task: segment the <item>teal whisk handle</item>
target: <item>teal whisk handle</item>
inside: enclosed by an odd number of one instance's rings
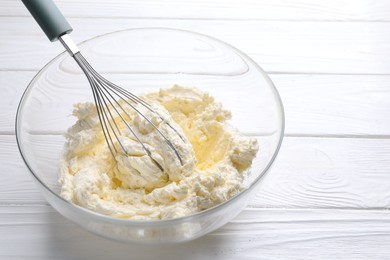
[[[70,33],[73,29],[67,21],[61,12],[57,7],[52,0],[22,0],[22,1],[41,28],[49,39],[52,42],[56,40],[61,36],[65,34]]]

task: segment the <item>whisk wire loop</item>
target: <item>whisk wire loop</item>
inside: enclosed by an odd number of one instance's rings
[[[72,55],[85,74],[91,86],[94,99],[99,120],[105,140],[112,155],[115,159],[118,152],[114,140],[116,140],[124,154],[128,156],[128,153],[125,148],[120,139],[121,132],[117,122],[116,123],[116,118],[120,119],[135,138],[139,142],[146,153],[162,171],[164,171],[163,167],[153,157],[151,152],[142,141],[126,119],[131,117],[124,107],[119,103],[118,98],[128,105],[154,128],[164,140],[169,147],[175,154],[182,166],[184,164],[178,151],[173,144],[161,130],[145,115],[135,106],[140,103],[145,108],[154,113],[164,122],[184,141],[184,140],[180,133],[173,127],[158,113],[152,108],[150,104],[133,94],[109,81],[99,74],[78,51]]]

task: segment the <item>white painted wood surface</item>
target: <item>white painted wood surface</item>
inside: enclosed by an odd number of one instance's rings
[[[60,0],[56,1],[74,27],[73,38],[78,42],[103,33],[127,28],[164,26],[197,31],[225,40],[247,53],[269,72],[281,94],[286,111],[286,137],[277,162],[248,208],[233,221],[215,232],[192,242],[174,246],[156,247],[142,247],[113,242],[88,233],[64,218],[48,205],[33,183],[16,147],[14,132],[14,119],[18,102],[25,87],[39,68],[62,50],[60,44],[50,44],[19,1],[1,0],[0,5],[0,85],[1,91],[0,114],[0,259],[255,259],[390,259],[390,114],[390,38],[388,33],[390,26],[390,2],[385,0],[332,1],[286,0],[269,1],[259,0],[215,0],[157,1],[114,0],[109,2],[97,0]]]

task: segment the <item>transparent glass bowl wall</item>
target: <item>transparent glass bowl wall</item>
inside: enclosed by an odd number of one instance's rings
[[[97,234],[117,240],[144,243],[174,243],[191,240],[206,234],[222,226],[236,216],[247,204],[248,200],[258,187],[261,179],[271,166],[278,152],[282,139],[284,127],[283,107],[278,94],[272,83],[264,71],[242,52],[227,44],[207,36],[182,30],[155,28],[135,29],[116,32],[97,37],[80,44],[81,51],[94,68],[108,79],[137,95],[177,84],[197,87],[212,94],[216,100],[232,111],[233,117],[231,124],[247,135],[256,136],[259,141],[260,149],[246,180],[247,189],[230,200],[213,208],[191,216],[176,219],[160,221],[134,221],[114,218],[102,215],[80,207],[65,200],[60,197],[60,186],[58,182],[59,162],[65,140],[63,134],[76,120],[71,114],[75,102],[94,101],[88,81],[73,59],[66,53],[62,53],[44,67],[31,82],[21,100],[17,115],[16,126],[17,141],[22,155],[36,182],[50,204],[63,215],[82,227]]]

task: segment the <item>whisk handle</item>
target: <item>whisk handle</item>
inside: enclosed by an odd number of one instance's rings
[[[52,0],[22,0],[23,3],[29,11],[44,32],[49,39],[52,42],[58,39],[59,36],[69,33],[73,30],[72,28],[65,18],[61,12],[57,7]]]

